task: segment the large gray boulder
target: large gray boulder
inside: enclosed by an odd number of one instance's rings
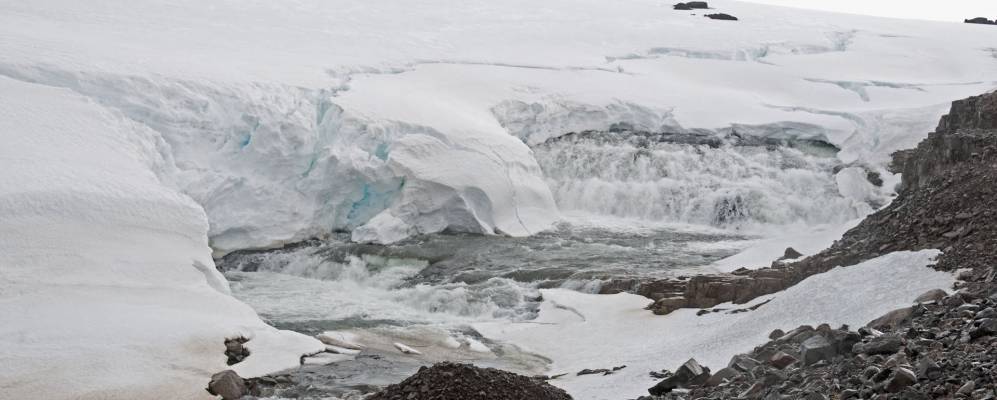
[[[808,366],[822,360],[832,360],[837,354],[835,346],[823,336],[817,335],[805,340],[800,346],[800,353],[804,365]]]
[[[250,394],[244,380],[234,370],[227,370],[214,374],[211,378],[207,390],[211,395],[221,396],[223,400],[237,400]]]
[[[879,330],[892,330],[896,328],[901,324],[911,319],[914,313],[914,307],[906,307],[891,311],[872,321],[867,324],[868,327]]]
[[[883,354],[896,354],[903,346],[903,339],[896,335],[888,334],[872,338],[871,340],[865,343],[859,343],[853,346],[853,352],[857,354],[866,354],[870,355]]]

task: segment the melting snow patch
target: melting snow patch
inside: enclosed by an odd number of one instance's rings
[[[487,338],[511,343],[552,359],[551,374],[570,374],[551,382],[569,391],[577,399],[633,398],[643,394],[655,381],[648,378],[648,372],[674,368],[693,356],[704,365],[716,368],[725,365],[734,354],[747,351],[766,340],[768,333],[775,329],[794,328],[803,324],[820,324],[860,326],[887,312],[910,304],[915,297],[930,289],[950,287],[954,280],[953,275],[928,268],[939,253],[936,249],[917,252],[895,252],[854,266],[837,268],[827,273],[811,277],[784,291],[757,299],[747,306],[771,300],[753,312],[734,314],[714,313],[699,317],[694,309],[680,310],[667,316],[655,316],[642,308],[651,301],[643,297],[629,294],[593,295],[558,289],[543,290],[544,301],[538,320],[520,324],[478,324],[474,327]],[[596,365],[624,365],[629,368],[609,376],[574,376],[574,372]],[[567,307],[587,316],[583,320]],[[717,308],[732,308],[731,303]]]

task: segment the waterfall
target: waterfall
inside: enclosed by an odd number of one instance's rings
[[[841,163],[834,156],[836,149],[822,142],[810,141],[774,141],[734,138],[720,139],[711,135],[656,134],[625,132],[584,132],[562,136],[534,146],[535,155],[560,208],[565,211],[578,211],[598,215],[654,221],[698,224],[722,227],[741,227],[757,225],[814,224],[845,221],[858,215],[853,202],[839,195],[834,176]]]

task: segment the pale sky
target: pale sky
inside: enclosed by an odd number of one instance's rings
[[[968,18],[978,17],[997,18],[997,0],[850,0],[745,0],[752,2],[813,9],[901,18],[950,21],[962,21]]]

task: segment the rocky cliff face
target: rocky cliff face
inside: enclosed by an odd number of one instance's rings
[[[706,308],[725,302],[744,303],[758,296],[782,290],[814,274],[824,272],[834,267],[851,265],[895,251],[936,248],[944,251],[936,268],[947,270],[970,268],[970,281],[992,282],[997,274],[997,254],[987,250],[997,248],[997,122],[997,92],[954,102],[949,114],[942,118],[937,129],[915,148],[895,153],[892,167],[903,175],[898,197],[887,207],[871,215],[826,250],[799,262],[788,264],[776,263],[770,268],[752,271],[744,270],[729,274],[696,277],[686,280],[669,280],[629,284],[631,289],[656,301],[650,308],[659,314],[666,314],[678,308]],[[604,293],[627,289],[628,283],[618,282],[605,286]]]

